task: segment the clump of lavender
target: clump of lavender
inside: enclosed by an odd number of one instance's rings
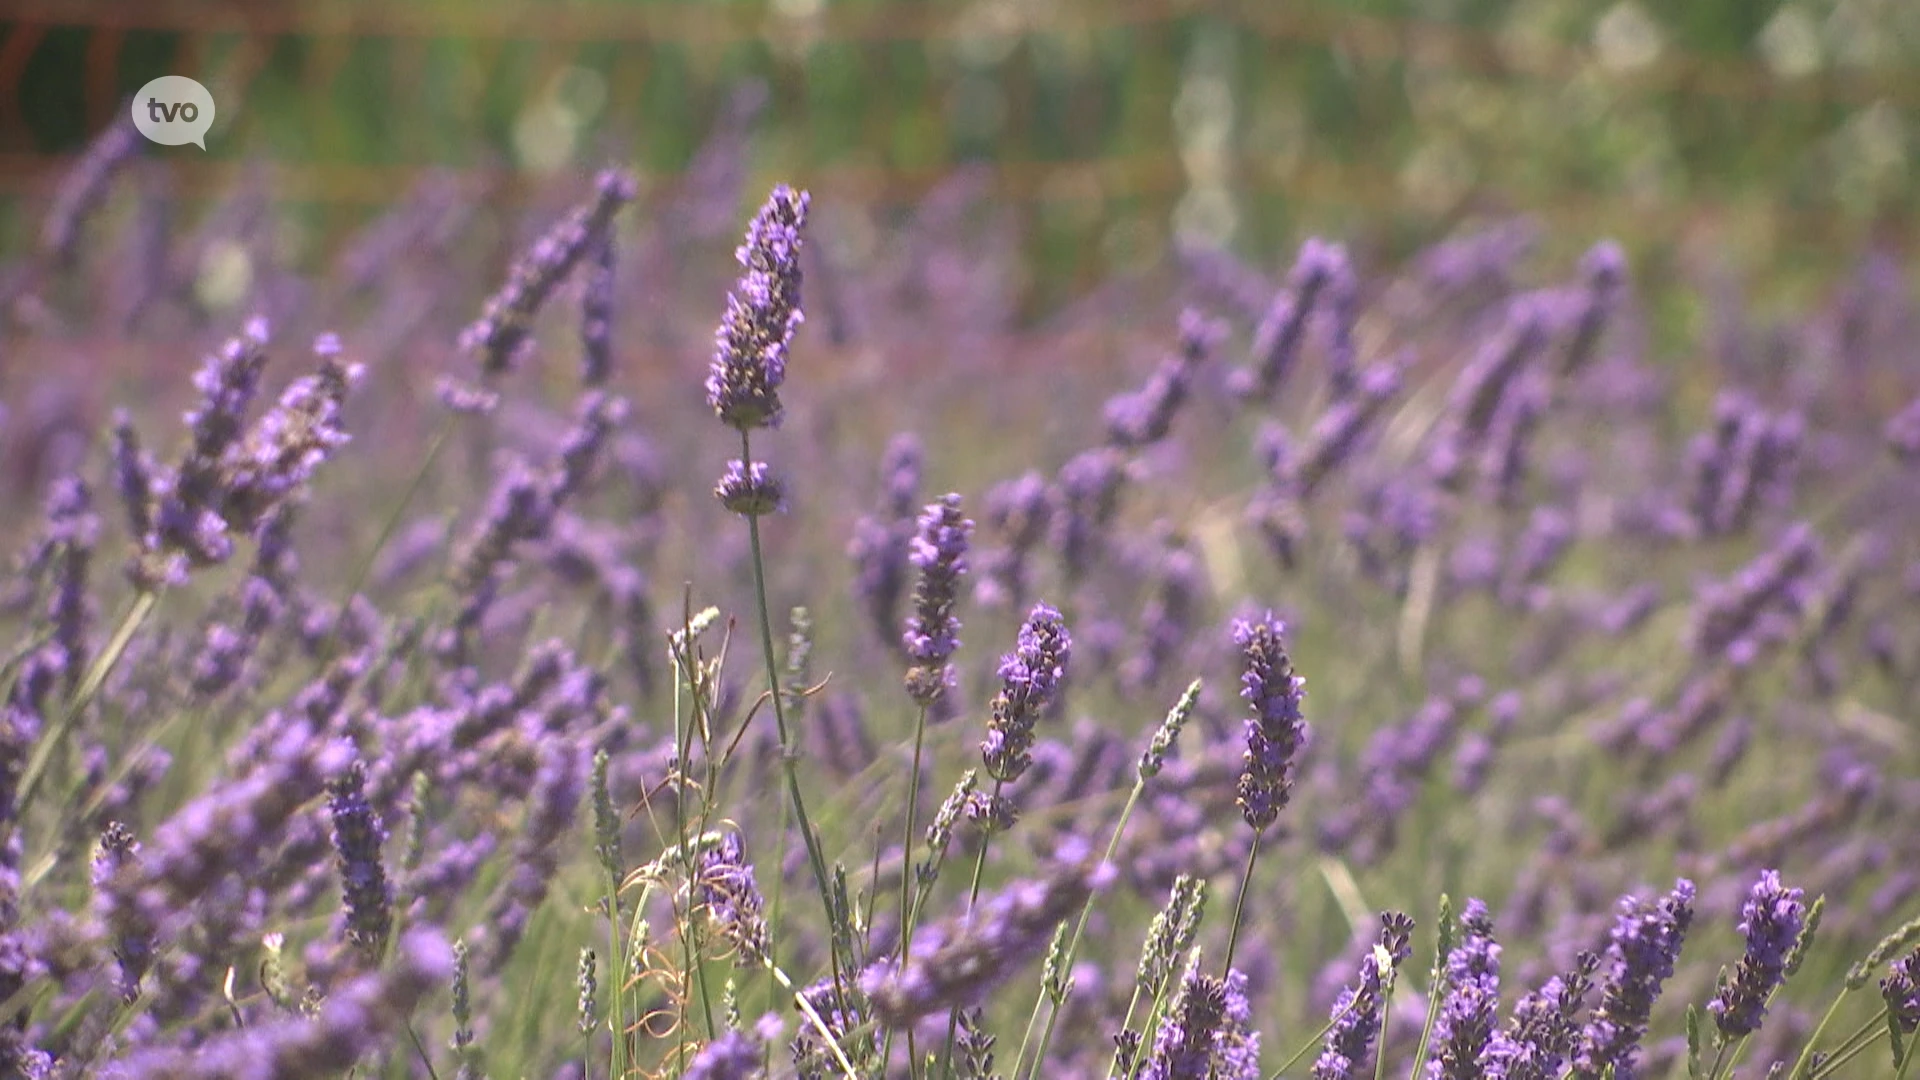
[[[905,677],[909,696],[921,706],[930,706],[954,683],[950,659],[960,644],[961,623],[953,613],[958,600],[959,580],[967,572],[966,553],[974,522],[962,516],[960,495],[950,493],[924,509],[908,556],[920,573],[913,595],[914,612],[909,617],[902,643],[913,664]]]
[[[386,829],[366,797],[366,767],[357,759],[346,771],[328,783],[328,807],[333,826],[333,841],[340,871],[348,940],[370,957],[379,957],[393,926],[392,909],[393,894],[385,870],[381,850],[387,838]]]
[[[265,319],[250,320],[244,333],[207,358],[195,381],[203,400],[186,414],[191,445],[174,470],[158,470],[141,450],[129,424],[116,422],[116,475],[141,556],[133,569],[134,582],[145,590],[185,581],[188,568],[217,565],[231,557],[234,532],[258,535],[274,510],[306,489],[316,467],[348,441],[339,419],[345,398],[362,373],[361,365],[342,362],[337,337],[323,334],[314,347],[320,361],[317,373],[295,381],[250,432],[244,431],[245,416],[257,392],[268,336]]]
[[[808,194],[780,184],[753,220],[735,258],[746,268],[736,290],[729,294],[727,311],[716,334],[716,349],[706,386],[708,403],[723,422],[744,432],[754,428],[778,426],[783,411],[778,392],[784,381],[787,356],[792,336],[802,321],[800,253],[809,200]]]
[[[1671,893],[1654,904],[1624,897],[1608,941],[1607,957],[1608,969],[1600,1002],[1586,1026],[1573,1060],[1573,1074],[1583,1080],[1595,1080],[1610,1068],[1618,1075],[1631,1075],[1654,1003],[1667,979],[1671,977],[1693,914],[1694,885],[1686,879],[1679,879]]]
[[[1254,712],[1244,723],[1246,744],[1236,800],[1248,825],[1260,832],[1271,825],[1290,798],[1292,762],[1310,733],[1301,713],[1305,679],[1294,674],[1284,643],[1285,626],[1269,612],[1260,619],[1235,621],[1232,637],[1244,656],[1241,696]]]
[[[1432,1045],[1438,1049],[1426,1065],[1427,1080],[1467,1080],[1478,1077],[1494,1035],[1499,1002],[1500,945],[1494,940],[1491,917],[1483,901],[1470,897],[1459,919],[1460,935],[1445,961],[1447,994],[1433,1026]]]
[[[1035,724],[1058,691],[1071,655],[1071,639],[1061,613],[1043,603],[1035,606],[1019,632],[1015,651],[1004,655],[997,670],[1003,686],[990,705],[989,731],[981,747],[987,774],[1001,784],[1013,782],[1030,767]]]
[[[461,332],[459,346],[463,352],[476,356],[488,376],[507,372],[529,339],[532,318],[591,247],[606,240],[614,215],[638,193],[635,179],[623,170],[609,169],[596,176],[594,194],[552,227],[509,269],[507,280],[486,305],[480,317]]]
[[[1801,889],[1784,887],[1777,870],[1763,870],[1743,907],[1740,928],[1746,940],[1746,953],[1730,979],[1723,983],[1708,1007],[1722,1036],[1732,1039],[1756,1032],[1765,1014],[1767,999],[1785,978],[1788,957],[1798,940],[1805,923],[1806,908]]]
[[[1399,965],[1410,955],[1413,920],[1401,913],[1385,912],[1380,917],[1382,926],[1375,946],[1362,958],[1358,983],[1342,991],[1333,1008],[1333,1023],[1322,1052],[1313,1066],[1313,1080],[1354,1080],[1363,1075],[1362,1068],[1371,1047],[1380,1032],[1383,1009]]]

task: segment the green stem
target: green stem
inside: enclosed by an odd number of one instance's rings
[[[153,589],[140,592],[119,623],[105,648],[95,659],[65,709],[38,741],[22,774],[14,807],[15,820],[21,820],[45,778],[55,753],[69,735],[83,712],[105,683],[137,631],[156,605],[159,593]]]
[[[1238,896],[1231,925],[1222,976],[1231,971],[1242,921],[1246,899],[1251,889],[1253,876],[1265,828],[1257,828],[1254,837],[1243,876],[1242,886]]]
[[[1819,1038],[1835,1017],[1851,989],[1847,989],[1836,995],[1829,1008],[1813,1031],[1807,1038],[1802,1051],[1788,1075],[1786,1080],[1801,1080],[1808,1066]]]
[[[985,830],[974,866],[966,909],[966,914],[970,916],[977,901],[982,882],[985,862],[993,833]],[[957,1034],[959,1010],[957,1005],[950,1010],[948,1027],[941,1059],[944,1073],[949,1079],[953,1074],[952,1058]],[[1005,782],[996,778],[989,806],[997,804]]]
[[[747,515],[759,625],[780,746],[781,762],[796,822],[800,827],[831,931],[835,920],[835,905],[827,866],[807,813],[797,777],[797,751],[791,740],[774,647],[765,577],[764,557],[757,515]],[[841,992],[842,976],[837,933],[829,932],[829,945],[836,996]],[[749,435],[742,429],[742,463],[744,468],[752,462]]]

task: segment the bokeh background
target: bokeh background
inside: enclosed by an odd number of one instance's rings
[[[778,178],[809,186],[823,200],[884,210],[917,204],[960,163],[1017,222],[1016,314],[1036,322],[1110,277],[1153,273],[1185,237],[1273,259],[1309,232],[1327,232],[1382,263],[1472,219],[1524,212],[1570,249],[1611,234],[1627,244],[1642,282],[1673,272],[1718,275],[1790,308],[1869,247],[1910,252],[1917,226],[1914,163],[1920,95],[1920,5],[1903,0],[1697,0],[1683,4],[1549,0],[639,0],[244,3],[14,0],[0,6],[0,246],[27,248],[60,172],[142,82],[164,73],[188,74],[210,85],[221,111],[208,148],[159,151],[176,220],[192,223],[249,176],[282,214],[275,258],[313,268],[435,167],[488,178],[491,201],[507,206],[610,157],[634,162],[653,196],[715,181],[700,152],[721,132],[744,138],[738,211]]]

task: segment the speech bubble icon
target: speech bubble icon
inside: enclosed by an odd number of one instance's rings
[[[194,144],[205,150],[204,135],[215,119],[215,105],[207,89],[197,81],[183,76],[167,75],[151,80],[135,94],[131,104],[132,120],[137,130],[149,140],[162,145]]]

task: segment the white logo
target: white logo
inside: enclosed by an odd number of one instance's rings
[[[204,136],[215,118],[215,107],[212,97],[202,84],[185,76],[168,75],[154,79],[143,86],[132,99],[131,114],[135,127],[147,139],[163,145],[195,144],[205,151]]]

